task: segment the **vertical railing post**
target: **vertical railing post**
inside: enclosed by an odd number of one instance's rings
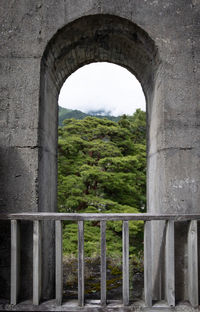
[[[145,304],[147,307],[151,307],[152,305],[152,260],[153,262],[152,255],[152,248],[151,229],[151,221],[146,221],[144,225],[144,290],[145,300]]]
[[[11,220],[11,296],[10,301],[11,305],[16,305],[17,303],[19,292],[19,286],[20,266],[20,234],[19,221],[15,220]]]
[[[56,277],[55,276],[56,283],[56,302],[59,306],[60,305],[62,304],[63,286],[63,270],[62,251],[62,221],[58,220],[56,220],[55,223],[55,236],[56,242],[55,240],[56,258],[56,271],[55,269]]]
[[[106,221],[101,221],[101,257],[101,305],[104,306],[106,305]]]
[[[197,225],[197,221],[195,220],[191,220],[189,225],[188,234],[188,297],[190,302],[193,307],[197,307],[199,303],[198,294],[198,250]]]
[[[166,299],[169,306],[175,306],[175,279],[174,260],[175,262],[174,255],[174,221],[168,220],[166,226],[166,240],[165,259],[165,269],[166,267],[165,274],[165,287]]]
[[[39,305],[40,301],[41,293],[41,223],[39,220],[35,220],[33,224],[33,304],[35,305]]]
[[[82,221],[78,221],[78,302],[79,306],[84,306],[84,222]]]
[[[124,305],[128,305],[129,303],[129,226],[128,221],[123,221],[122,237],[123,245],[123,303]]]

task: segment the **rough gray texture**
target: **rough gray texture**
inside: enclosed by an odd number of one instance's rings
[[[29,301],[24,302],[15,306],[10,305],[5,303],[0,304],[0,309],[4,311],[64,311],[73,312],[71,311],[84,312],[162,312],[160,311],[169,312],[197,312],[200,310],[191,307],[188,303],[178,304],[175,308],[171,308],[167,307],[166,303],[162,302],[158,302],[151,308],[146,308],[143,301],[136,301],[128,306],[124,306],[120,300],[110,300],[106,307],[102,307],[99,300],[91,300],[87,302],[84,307],[78,306],[78,302],[76,300],[72,300],[65,302],[60,306],[56,305],[55,299],[50,301],[46,301],[38,306],[33,306],[31,302]]]
[[[1,191],[0,200],[1,212],[56,211],[56,158],[57,98],[61,85],[71,73],[84,64],[96,61],[107,61],[119,64],[127,68],[139,78],[146,96],[148,116],[148,208],[150,212],[165,213],[199,213],[200,191],[199,185],[200,157],[200,108],[199,103],[200,71],[199,67],[200,35],[199,0],[111,0],[43,0],[27,1],[1,0],[0,5],[1,44],[0,49],[0,69],[1,73],[0,90],[1,103],[0,108],[0,185]],[[185,272],[187,262],[186,243],[182,238],[187,236],[186,231],[178,225],[176,229],[176,275],[176,291],[180,299],[186,299],[187,278]],[[54,247],[52,225],[48,223],[44,226],[43,235],[43,265],[46,269],[43,278],[43,296],[52,297],[53,290],[48,287],[54,280],[52,260]],[[1,277],[4,281],[1,291],[2,296],[8,296],[9,284],[9,241],[4,232],[8,224],[1,225],[0,240],[1,244],[0,251],[2,258]],[[25,223],[26,234],[21,252],[26,255],[24,266],[25,277],[23,286],[26,291],[25,297],[31,295],[31,227]],[[152,240],[154,251],[157,255],[154,265],[153,271],[158,280],[154,280],[156,299],[164,296],[158,292],[158,281],[161,277],[158,268],[162,261],[162,235],[157,235],[156,230]],[[157,221],[160,233],[164,233],[162,224]]]

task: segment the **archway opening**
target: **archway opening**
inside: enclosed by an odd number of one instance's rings
[[[75,21],[69,24],[57,32],[46,48],[42,59],[41,68],[41,78],[39,135],[40,154],[39,161],[39,203],[40,211],[56,211],[57,207],[57,156],[56,152],[57,140],[57,105],[58,95],[64,82],[71,74],[84,65],[94,62],[110,62],[121,66],[127,69],[138,78],[141,83],[146,98],[147,106],[147,131],[148,135],[147,144],[147,152],[156,150],[158,128],[156,123],[157,109],[155,94],[157,92],[156,85],[159,84],[157,72],[159,65],[159,59],[156,47],[154,43],[148,35],[143,30],[133,23],[129,21],[119,17],[108,15],[96,15],[94,16],[86,16]],[[44,255],[49,253],[50,247],[53,243],[53,233],[51,225],[44,227],[43,234],[43,243],[44,263],[45,267],[51,267],[53,253],[46,258]],[[48,291],[49,278],[54,279],[54,274],[53,270],[48,270],[43,278],[43,288],[48,288],[44,291],[48,297],[49,289]],[[151,162],[149,161],[149,165],[147,185],[155,189],[155,185],[150,185],[149,181],[154,181],[154,176],[156,176],[156,170],[151,171]],[[148,203],[155,202],[156,193],[152,189],[148,197]],[[155,168],[155,163],[152,162],[152,166]],[[150,118],[153,114],[155,119]]]
[[[73,213],[140,213],[146,211],[146,115],[144,111],[146,107],[145,98],[139,81],[128,71],[120,66],[109,63],[102,62],[87,65],[74,72],[65,82],[60,92],[59,99],[59,109],[58,150],[58,212]],[[106,232],[107,274],[107,299],[121,298],[122,290],[122,222],[107,222]],[[84,228],[85,280],[86,299],[99,299],[100,281],[100,222],[85,222]],[[78,227],[76,222],[63,222],[63,246],[64,298],[69,299],[74,299],[78,296],[77,281],[77,261],[78,241],[77,237]],[[131,294],[130,299],[142,297],[143,287],[143,222],[129,222],[130,258],[130,282]]]
[[[148,139],[154,150],[156,147],[156,126],[152,124],[151,116],[157,109],[154,95],[159,61],[156,48],[153,41],[141,28],[129,21],[115,16],[105,15],[96,15],[81,18],[69,24],[58,32],[49,43],[44,53],[41,65],[41,79],[39,135],[40,154],[39,171],[39,203],[41,211],[56,211],[56,170],[57,122],[57,101],[60,90],[65,80],[76,70],[84,65],[94,62],[110,62],[121,66],[128,69],[141,83],[146,98],[147,106],[147,128],[151,126],[152,130],[148,129]],[[153,121],[156,124],[156,114]]]

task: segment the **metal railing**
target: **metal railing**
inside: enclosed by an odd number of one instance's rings
[[[150,214],[146,213],[142,214],[99,214],[84,213],[80,214],[76,213],[18,213],[14,214],[0,215],[0,220],[11,220],[11,288],[10,303],[15,306],[18,302],[20,271],[20,263],[19,259],[20,245],[20,220],[28,220],[33,222],[33,305],[40,305],[41,287],[41,272],[42,260],[41,255],[42,249],[41,238],[41,221],[48,220],[55,220],[55,273],[55,294],[57,305],[62,305],[63,287],[62,239],[62,222],[65,220],[78,222],[78,302],[79,306],[84,306],[84,221],[100,221],[101,235],[101,305],[105,306],[107,301],[106,298],[106,221],[122,221],[123,265],[122,263],[123,284],[122,291],[124,306],[129,305],[129,221],[140,220],[144,221],[144,297],[146,307],[152,307],[152,264],[154,260],[154,256],[152,252],[152,245],[151,228],[154,220],[162,220],[166,222],[165,251],[165,283],[166,301],[169,306],[175,306],[175,271],[174,222],[189,221],[188,240],[188,297],[192,306],[196,307],[198,304],[198,255],[197,232],[197,221],[200,220],[200,215],[180,215]]]

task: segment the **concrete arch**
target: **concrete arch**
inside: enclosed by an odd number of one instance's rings
[[[57,95],[61,84],[68,74],[87,62],[105,60],[118,63],[132,71],[141,82],[147,99],[148,119],[148,203],[149,211],[156,213],[199,213],[200,189],[199,185],[200,157],[199,139],[200,135],[199,118],[200,114],[199,101],[199,83],[200,79],[199,62],[199,3],[195,1],[180,1],[126,0],[122,1],[90,0],[74,0],[12,1],[2,0],[0,5],[1,9],[0,24],[2,39],[0,50],[1,81],[0,85],[1,103],[0,107],[1,147],[0,163],[1,181],[1,195],[0,202],[1,212],[35,212],[45,210],[52,211],[56,210],[56,165]],[[176,299],[187,300],[187,252],[185,243],[187,235],[187,228],[176,227]],[[24,254],[22,292],[25,297],[31,297],[30,281],[32,272],[32,228],[24,224],[22,252]],[[8,227],[1,224],[0,242],[1,268],[1,295],[9,297],[9,275],[10,247]],[[43,287],[47,289],[46,296],[52,297],[53,292],[54,266],[53,241],[49,238],[54,233],[48,232],[46,236],[52,244],[49,249],[44,250],[44,268]],[[156,233],[153,241],[155,276],[160,266],[159,255],[163,231]],[[164,285],[158,273],[157,285],[161,292],[155,299],[163,296]]]
[[[61,86],[69,75],[82,66],[94,62],[111,62],[123,66],[136,76],[141,83],[147,100],[147,111],[150,111],[153,105],[154,92],[159,64],[159,60],[158,51],[153,41],[148,34],[135,24],[126,19],[111,15],[98,14],[82,17],[70,23],[57,32],[48,44],[43,55],[41,63],[41,79],[40,102],[40,122],[39,126],[40,132],[40,144],[41,150],[39,168],[39,202],[41,211],[54,211],[56,208],[56,157],[57,132],[57,100]],[[46,192],[46,185],[51,192]]]
[[[98,14],[96,15],[84,16],[68,24],[58,31],[48,43],[44,52],[41,62],[40,92],[39,115],[39,144],[40,148],[39,153],[39,211],[56,211],[57,205],[57,134],[58,98],[59,92],[66,78],[79,68],[84,65],[94,62],[111,62],[123,66],[136,76],[141,83],[146,99],[147,104],[148,126],[148,142],[153,142],[152,146],[155,146],[157,138],[156,134],[158,116],[152,119],[151,115],[153,111],[158,112],[156,99],[154,93],[158,79],[158,74],[160,62],[158,52],[154,42],[145,31],[129,20],[117,16],[111,15]],[[54,241],[52,224],[47,224],[43,229],[43,256],[44,267],[48,267],[52,265],[53,254],[46,257],[49,251],[53,252],[53,247]],[[49,272],[46,269],[43,275],[43,293],[51,298],[51,291],[48,287],[48,281],[54,278],[53,271]],[[151,170],[151,177],[147,178],[154,180],[152,176],[156,173]],[[150,138],[150,128],[154,129],[152,132],[153,136]],[[158,171],[163,169],[158,167]]]

